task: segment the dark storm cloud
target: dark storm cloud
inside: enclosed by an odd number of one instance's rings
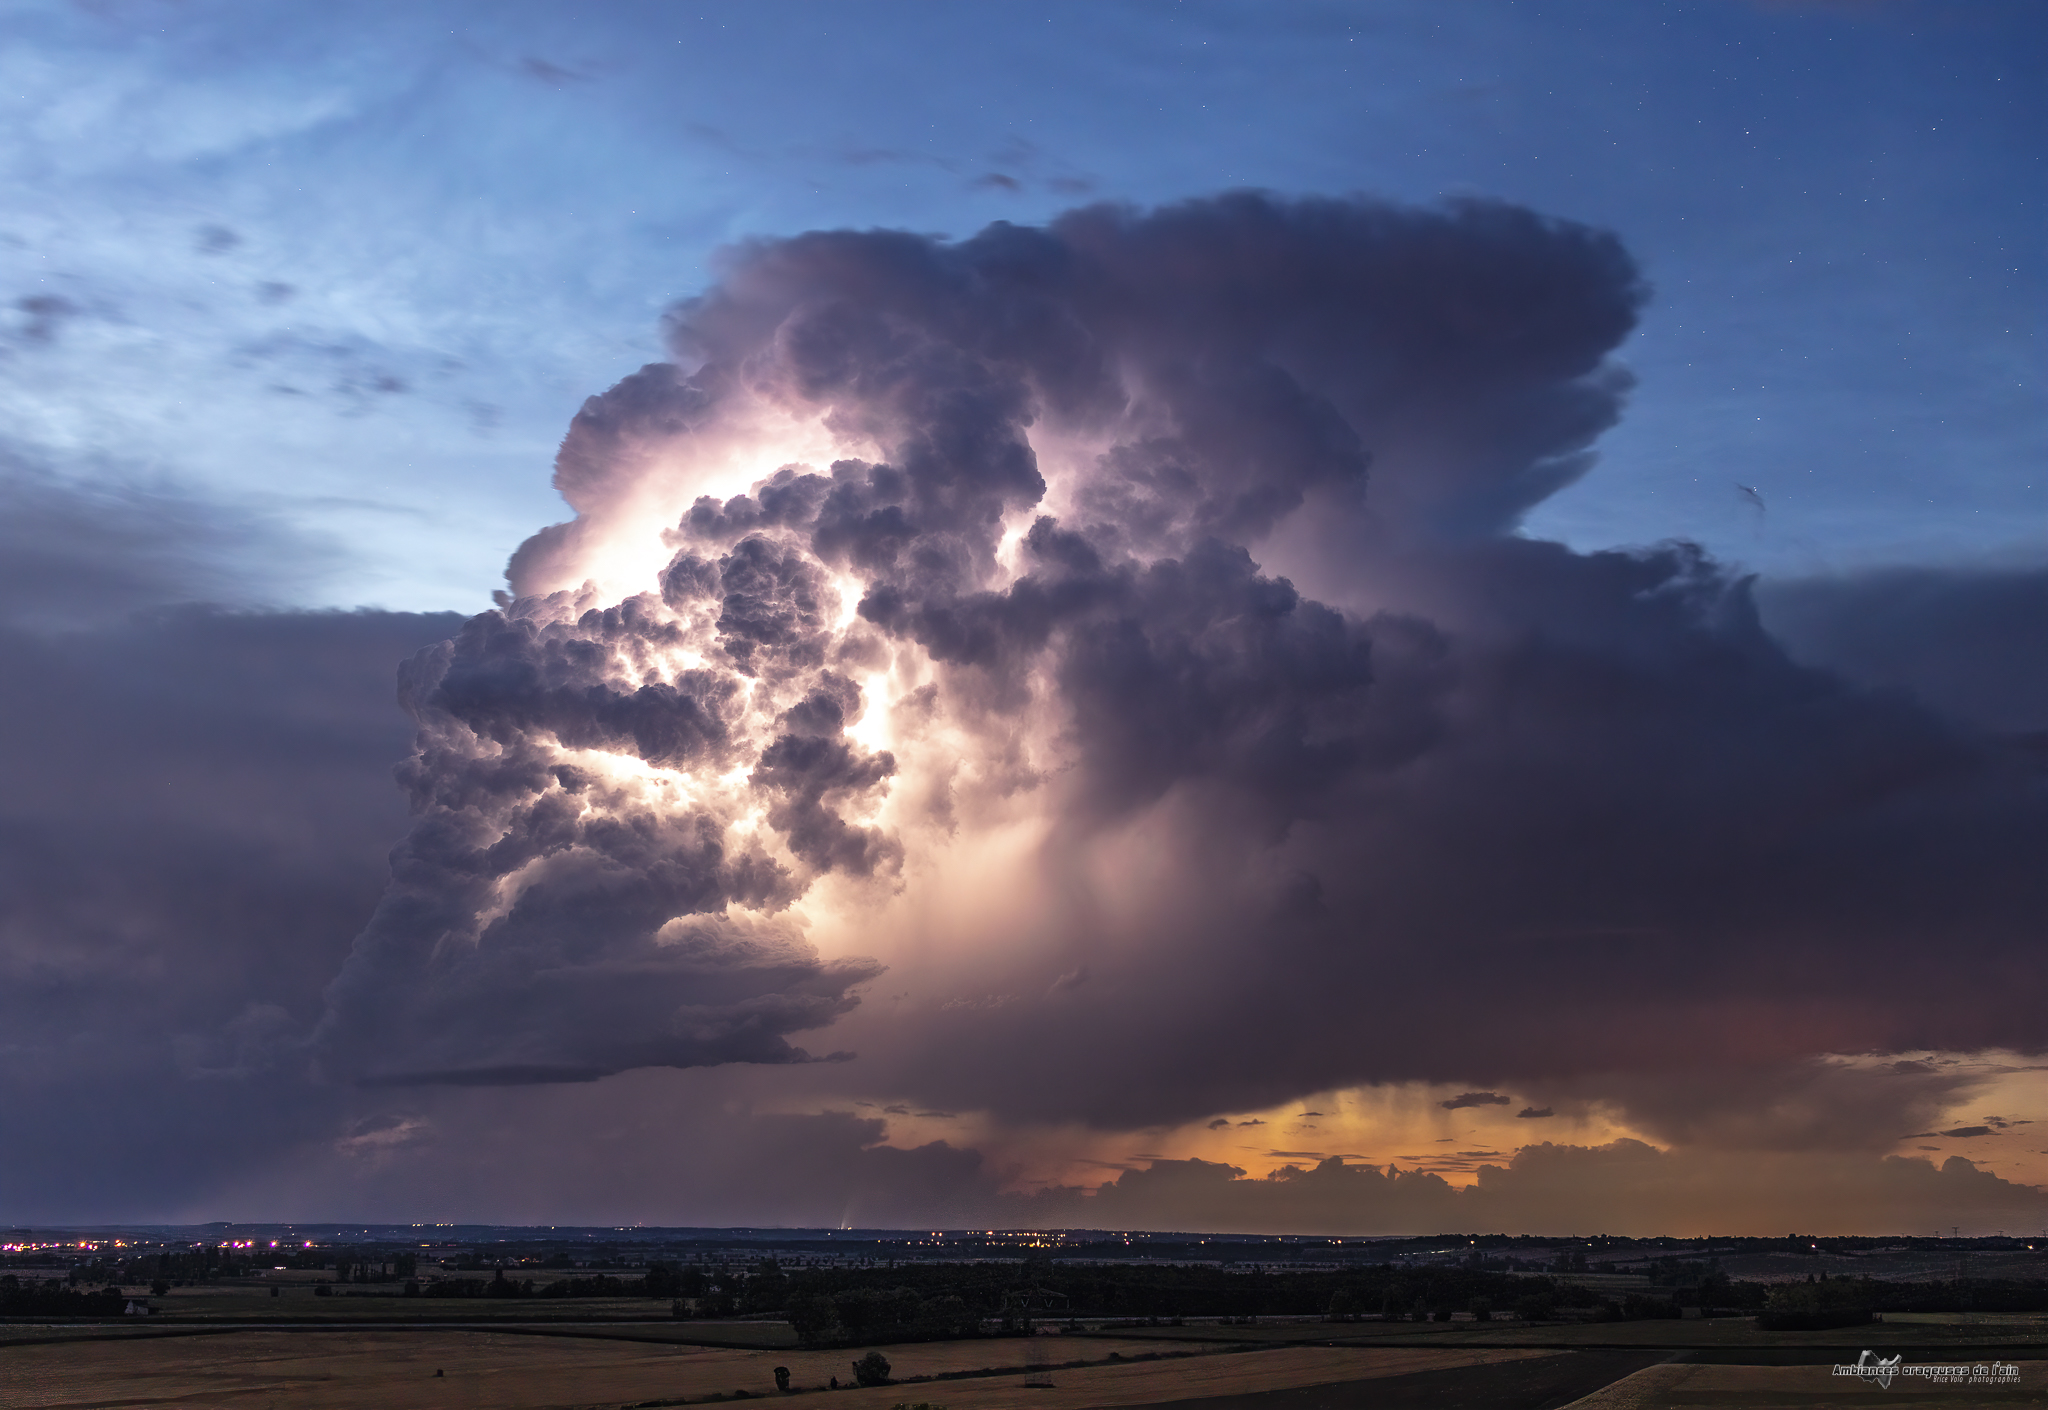
[[[407,701],[422,723],[413,835],[397,854],[398,880],[336,988],[323,1045],[340,1070],[450,1080],[541,1080],[592,1075],[645,1062],[777,1058],[773,1045],[678,1041],[647,978],[675,957],[656,935],[672,920],[789,903],[805,885],[764,852],[728,855],[727,814],[647,807],[551,764],[550,750],[604,748],[665,768],[747,768],[770,825],[804,868],[865,874],[891,861],[896,844],[844,816],[895,770],[834,729],[828,656],[855,650],[857,633],[831,640],[824,567],[861,580],[858,618],[959,672],[981,672],[986,701],[1015,700],[1045,655],[1073,707],[1091,813],[1124,816],[1196,777],[1236,787],[1276,833],[1318,807],[1331,779],[1412,757],[1431,727],[1417,712],[1393,707],[1357,728],[1372,670],[1361,625],[1261,574],[1241,541],[1267,532],[1315,489],[1361,490],[1370,458],[1324,367],[1397,425],[1423,392],[1456,396],[1468,417],[1515,421],[1519,462],[1429,445],[1444,469],[1412,511],[1478,525],[1506,524],[1614,415],[1618,382],[1600,357],[1633,322],[1635,274],[1611,237],[1480,202],[1424,213],[1380,205],[1235,196],[1152,214],[1097,207],[1040,231],[1000,225],[960,247],[894,232],[816,234],[747,248],[719,286],[672,315],[671,342],[693,369],[651,365],[583,407],[562,446],[555,482],[580,515],[523,545],[509,570],[519,601],[413,667]],[[629,601],[597,611],[548,583],[574,584],[593,545],[686,444],[765,386],[887,449],[886,461],[839,460],[827,476],[792,466],[741,497],[699,501],[674,531],[684,544],[660,580],[664,612]],[[1024,545],[1033,569],[1001,592],[990,589],[1005,520],[1046,494],[1028,430],[1043,417],[1097,432],[1131,415],[1138,398],[1149,430],[1106,450],[1071,529],[1042,516]],[[829,1021],[872,966],[813,973],[772,966],[759,972],[755,1036]],[[768,738],[734,714],[742,676],[796,696]],[[682,619],[727,663],[644,684],[660,653],[687,647]],[[393,1052],[396,1033],[424,1034],[432,1059]],[[768,989],[801,980],[803,1002],[784,1005]]]
[[[1766,1063],[1719,1062],[1688,1067],[1653,1066],[1642,1072],[1606,1072],[1582,1081],[1545,1084],[1540,1091],[1550,1105],[1578,1107],[1595,1098],[1622,1112],[1637,1130],[1653,1139],[1698,1148],[1791,1151],[1818,1150],[1884,1152],[1967,1097],[1982,1084],[1982,1076],[1964,1070],[1853,1064],[1839,1061],[1790,1059]]]
[[[2040,897],[2041,808],[2026,759],[1954,720],[1793,663],[1760,628],[1746,586],[1685,545],[1587,555],[1500,535],[1524,509],[1586,469],[1588,442],[1614,418],[1625,379],[1601,357],[1629,328],[1640,289],[1626,258],[1608,238],[1491,205],[1430,212],[1233,198],[1155,213],[1084,211],[1040,232],[999,227],[957,248],[896,236],[817,235],[752,250],[723,287],[676,315],[677,347],[709,376],[781,339],[802,394],[900,429],[902,410],[965,388],[945,433],[965,446],[1013,445],[1008,377],[1030,386],[1038,413],[1070,428],[1152,420],[1159,433],[1117,440],[1079,484],[1070,521],[1031,529],[1024,576],[1002,590],[967,590],[991,512],[937,520],[893,469],[840,467],[815,546],[870,578],[861,616],[941,662],[1000,678],[1042,661],[1055,675],[1080,757],[1074,824],[1115,820],[1178,792],[1189,860],[1244,825],[1312,880],[1319,901],[1282,930],[1214,890],[1223,919],[1152,939],[1093,987],[1096,1044],[1062,1040],[1078,1065],[1136,1062],[1149,1078],[1098,1091],[1104,1120],[1139,1120],[1379,1074],[1435,1078],[1671,1066],[1683,1044],[1698,1062],[1798,1063],[1813,1050],[2042,1042],[2025,946]],[[1390,608],[1364,620],[1324,607],[1259,569],[1246,547],[1311,497],[1348,538],[1337,574]],[[1384,1014],[1361,1044],[1340,1013],[1375,988],[1434,995],[1454,981],[1459,1002],[1440,1020],[1425,1002]],[[925,1065],[950,1101],[1003,1090],[992,1065]],[[1003,1009],[988,1055],[1037,1043],[1035,1009]],[[2014,989],[1961,992],[1955,964],[2014,976]],[[1555,1031],[1543,1014],[1605,1002],[1604,1022]],[[1232,1016],[1257,1053],[1186,1019],[1190,1011]],[[960,491],[975,495],[987,451],[958,458]],[[1974,620],[2006,610],[1993,595],[1951,606]],[[1282,1013],[1291,1032],[1277,1052],[1264,1035]]]
[[[1441,1101],[1437,1105],[1446,1110],[1455,1110],[1472,1107],[1491,1105],[1511,1105],[1511,1098],[1502,1094],[1490,1092],[1465,1092],[1455,1097]]]
[[[1935,707],[1993,730],[2048,731],[2048,567],[2026,569],[1892,569],[1839,577],[1765,582],[1758,596],[1766,624],[1797,658],[1869,684],[1908,690]]]
[[[320,1012],[321,994],[386,878],[385,852],[404,820],[388,771],[408,751],[408,725],[393,701],[393,661],[460,625],[455,615],[234,610],[166,602],[219,579],[192,563],[255,532],[249,520],[176,495],[73,487],[26,475],[0,481],[13,513],[0,515],[6,590],[0,597],[0,731],[12,744],[0,808],[0,1148],[0,1199],[19,1216],[124,1217],[144,1208],[163,1212],[322,1126],[333,1104],[304,1085],[304,1035]],[[136,1151],[157,1150],[146,1194],[135,1185]]]
[[[1227,856],[1230,837],[1273,847],[1274,869],[1317,877],[1321,907],[1277,926],[1252,877],[1236,892],[1209,873],[1189,875],[1202,901],[1116,954],[1090,957],[1100,1045],[1082,1057],[1073,1014],[1057,1017],[1063,1050],[1125,1074],[1113,1090],[1094,1086],[1105,1121],[1191,1116],[1375,1077],[1522,1080],[1541,1074],[1751,1070],[1818,1052],[2041,1045],[2039,977],[2027,958],[2041,895],[2042,807],[2032,757],[1951,719],[1791,663],[1759,628],[1742,586],[1684,548],[1579,556],[1553,546],[1504,539],[1400,554],[1398,586],[1431,620],[1383,615],[1352,627],[1373,649],[1358,708],[1312,717],[1346,658],[1324,651],[1321,669],[1230,677],[1277,699],[1248,731],[1204,689],[1150,690],[1147,653],[1172,625],[1125,619],[1122,695],[1145,720],[1144,735],[1103,767],[1115,779],[1182,738],[1158,777],[1183,790],[1177,837],[1190,856]],[[1042,1042],[1028,1005],[993,1014],[994,1047]],[[1916,1102],[1899,1086],[1879,1131],[1906,1129]],[[959,1062],[945,1071],[964,1088],[999,1079]],[[1235,734],[1250,768],[1218,768]],[[1599,1022],[1556,1025],[1550,1015],[1591,1010]],[[1959,984],[1957,976],[1996,974],[1999,985]],[[1637,1087],[1645,1117],[1658,1099]]]
[[[1797,662],[1761,627],[1749,585],[1684,543],[1585,555],[1511,533],[1524,511],[1585,471],[1629,384],[1609,355],[1633,326],[1645,288],[1613,236],[1493,202],[1415,208],[1239,194],[1152,211],[1094,206],[1035,230],[1000,224],[960,244],[896,232],[828,232],[746,245],[668,324],[678,364],[650,366],[584,407],[563,446],[556,481],[580,517],[535,536],[512,560],[517,603],[414,671],[425,745],[413,778],[421,811],[393,892],[337,990],[336,1041],[381,1011],[443,1051],[411,1072],[578,1076],[640,1061],[778,1057],[773,1044],[676,1048],[665,1019],[556,976],[666,964],[648,938],[672,918],[787,904],[821,871],[885,871],[897,846],[856,816],[918,760],[869,754],[851,743],[837,667],[910,650],[936,673],[916,708],[996,747],[1026,707],[1051,710],[1066,764],[1053,778],[1005,772],[989,790],[1037,789],[1053,825],[1039,884],[1050,897],[1098,884],[1085,869],[1134,828],[1174,863],[1169,881],[1114,881],[1121,920],[1063,924],[1055,954],[1021,957],[1008,994],[901,1009],[878,1080],[945,1106],[1137,1126],[1265,1105],[1351,1081],[1505,1084],[1579,1100],[1607,1081],[1646,1129],[1713,1130],[1778,1148],[1853,1139],[1817,1106],[1791,1099],[1815,1053],[2048,1043],[2032,944],[2043,905],[2043,811],[2032,758],[1965,720]],[[762,407],[793,409],[876,448],[871,457],[783,469],[743,495],[701,499],[674,519],[661,595],[602,609],[575,596],[587,564],[677,463]],[[785,861],[713,837],[725,813],[645,810],[596,841],[546,751],[579,741],[654,761],[743,770]],[[810,970],[787,935],[783,961],[737,987],[770,1007],[756,1037],[829,1021],[869,969]],[[1927,1124],[1928,1089],[1902,1081],[1856,1088],[1873,1131]],[[704,666],[644,684],[669,632],[689,632]],[[1033,439],[1090,447],[1049,487]],[[853,579],[857,621],[840,629],[821,572]],[[1025,529],[1009,573],[997,569],[1005,526]],[[1764,1115],[1735,1120],[1742,1093],[1769,1095]],[[513,1002],[524,1037],[483,1022]],[[1944,611],[1996,614],[1966,593]]]

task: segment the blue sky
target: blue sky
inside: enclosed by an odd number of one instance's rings
[[[565,512],[547,483],[553,447],[580,401],[659,353],[660,310],[706,285],[719,247],[755,235],[877,224],[964,237],[994,219],[1033,223],[1086,200],[1159,203],[1238,186],[1418,200],[1479,192],[1616,230],[1646,267],[1656,298],[1622,355],[1641,382],[1594,475],[1538,510],[1528,531],[1584,547],[1686,536],[1769,574],[2039,557],[2043,534],[2043,73],[2048,19],[2035,4],[725,4],[263,6],[111,2],[0,9],[0,301],[0,446],[18,467],[116,494],[176,492],[231,507],[250,527],[217,565],[247,600],[470,610],[483,603],[517,541]]]

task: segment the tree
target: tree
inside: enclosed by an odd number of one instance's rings
[[[789,1281],[773,1258],[767,1258],[760,1262],[753,1277],[747,1281],[739,1310],[744,1313],[766,1313],[781,1310],[788,1296]]]
[[[844,1338],[847,1333],[839,1318],[833,1299],[825,1295],[813,1293],[799,1295],[788,1299],[785,1315],[801,1345],[809,1347],[831,1344]]]
[[[878,1351],[872,1350],[851,1364],[857,1384],[866,1387],[885,1385],[889,1383],[890,1362]]]
[[[856,1345],[879,1341],[885,1342],[919,1336],[918,1326],[926,1308],[914,1290],[907,1288],[886,1289],[857,1287],[834,1295],[832,1300],[849,1342]]]
[[[919,1337],[929,1339],[964,1337],[976,1334],[980,1326],[980,1316],[965,1300],[955,1295],[946,1295],[922,1302],[917,1306],[912,1331]]]

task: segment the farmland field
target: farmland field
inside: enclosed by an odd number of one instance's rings
[[[851,1352],[754,1351],[464,1330],[285,1330],[279,1329],[0,1349],[0,1406],[10,1410],[156,1405],[304,1410],[590,1407],[777,1395],[773,1369],[788,1366],[793,1393],[822,1391],[833,1376],[849,1383]],[[847,1410],[883,1410],[900,1402],[928,1401],[961,1410],[1025,1404],[1043,1410],[1139,1405],[1335,1383],[1558,1355],[1551,1352],[1475,1349],[1285,1347],[1248,1351],[1215,1351],[1142,1362],[1128,1360],[1160,1347],[1093,1337],[1067,1351],[1094,1364],[1054,1371],[1052,1389],[1025,1389],[1022,1370],[964,1379],[838,1391],[830,1402]],[[975,1341],[882,1348],[897,1378],[971,1372],[1021,1359],[1015,1341]]]

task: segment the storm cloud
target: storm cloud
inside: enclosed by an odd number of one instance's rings
[[[1587,472],[1631,382],[1614,358],[1648,291],[1613,235],[1491,201],[1416,207],[1236,194],[1151,211],[1097,205],[1034,229],[999,224],[961,243],[891,231],[815,233],[732,250],[717,284],[669,315],[673,355],[587,403],[563,442],[555,482],[576,513],[514,554],[508,602],[407,668],[422,747],[407,775],[417,817],[386,900],[336,983],[320,1043],[331,1072],[384,1081],[550,1081],[658,1064],[803,1061],[786,1036],[838,1023],[874,1090],[1009,1119],[1136,1127],[1264,1106],[1348,1082],[1421,1081],[1500,1086],[1550,1102],[1596,1089],[1676,1130],[1727,1093],[1796,1086],[1817,1054],[2043,1046],[2041,977],[2029,958],[2044,901],[2038,758],[1989,704],[1966,712],[1793,659],[1760,619],[1749,583],[1685,542],[1586,554],[1517,534],[1524,512]],[[1928,1097],[1904,1082],[1869,1088],[1870,1119],[1890,1131],[1923,1122]],[[857,1011],[858,987],[892,963],[910,991],[884,1024]],[[1786,1102],[1761,1140],[1798,1146],[1799,1102]],[[1036,838],[991,872],[990,838]],[[1972,683],[1974,699],[2032,677]]]
[[[746,243],[665,324],[672,354],[586,402],[561,443],[555,483],[575,514],[517,549],[497,609],[472,616],[254,610],[286,555],[260,515],[117,481],[83,489],[7,462],[1,718],[25,741],[2,809],[9,1144],[85,1104],[119,1117],[98,1174],[68,1182],[63,1151],[8,1164],[19,1208],[116,1215],[118,1150],[201,1131],[159,1208],[285,1170],[298,1190],[402,1218],[422,1191],[500,1201],[492,1215],[555,1219],[543,1196],[581,1157],[486,1192],[492,1123],[641,1141],[589,1216],[646,1218],[677,1178],[677,1222],[1051,1223],[1232,1229],[1581,1228],[1588,1190],[1638,1191],[1628,1227],[1654,1233],[1705,1207],[1741,1226],[1777,1185],[1875,1228],[1929,1202],[2031,1218],[2033,1193],[1970,1165],[1889,1160],[1899,1138],[1939,1130],[1990,1160],[2000,1126],[1965,1107],[1983,1073],[1910,1055],[2045,1047],[2036,943],[2044,893],[2038,570],[1897,573],[1759,587],[1684,541],[1586,554],[1521,533],[1525,513],[1587,472],[1631,385],[1616,357],[1649,293],[1615,236],[1495,202],[1408,206],[1235,194],[1151,211],[1103,205],[957,242],[887,230]],[[1417,1105],[1479,1183],[1309,1151],[1268,1176],[1213,1159],[1130,1158],[1100,1190],[1020,1173],[1035,1133],[1203,1131],[1218,1153],[1314,1093],[1432,1083]],[[1531,1146],[1497,1164],[1474,1123],[1576,1133],[1597,1113],[1652,1141]]]
[[[906,1140],[877,1117],[837,1109],[811,1113],[733,1113],[698,1073],[630,1072],[598,1086],[414,1089],[403,1116],[309,1151],[289,1168],[282,1186],[323,1203],[377,1210],[468,1210],[496,1222],[652,1222],[903,1228],[1092,1228],[1323,1234],[1438,1233],[1447,1230],[1701,1235],[1737,1231],[1842,1234],[1923,1229],[1932,1209],[1976,1227],[2028,1227],[2048,1212],[2048,1197],[1963,1158],[1903,1158],[1852,1152],[1766,1152],[1655,1146],[1629,1139],[1590,1145],[1544,1141],[1481,1163],[1467,1188],[1409,1162],[1363,1163],[1338,1157],[1287,1162],[1263,1175],[1227,1160],[1131,1157],[1099,1184],[1021,1184],[1003,1158],[944,1140]],[[248,1182],[245,1201],[273,1212],[287,1208],[274,1177]],[[575,1134],[543,1162],[530,1137],[535,1128]]]
[[[1938,709],[1997,732],[2048,733],[2048,568],[2016,566],[1966,569],[1899,568],[1770,582],[1760,585],[1759,602],[1769,629],[1801,660],[1839,672],[1850,679],[1913,694]]]
[[[136,1204],[136,1152],[176,1153],[151,1160],[151,1208],[166,1211],[327,1128],[341,1095],[308,1083],[305,1041],[329,982],[388,876],[385,854],[406,820],[389,771],[408,752],[409,728],[393,697],[392,662],[458,628],[456,614],[258,610],[183,600],[210,589],[246,597],[265,587],[248,563],[220,572],[219,553],[247,546],[259,533],[255,517],[157,483],[67,484],[20,462],[0,461],[0,562],[7,564],[0,614],[0,725],[12,745],[0,805],[0,1035],[0,1196],[19,1217],[121,1217]]]

